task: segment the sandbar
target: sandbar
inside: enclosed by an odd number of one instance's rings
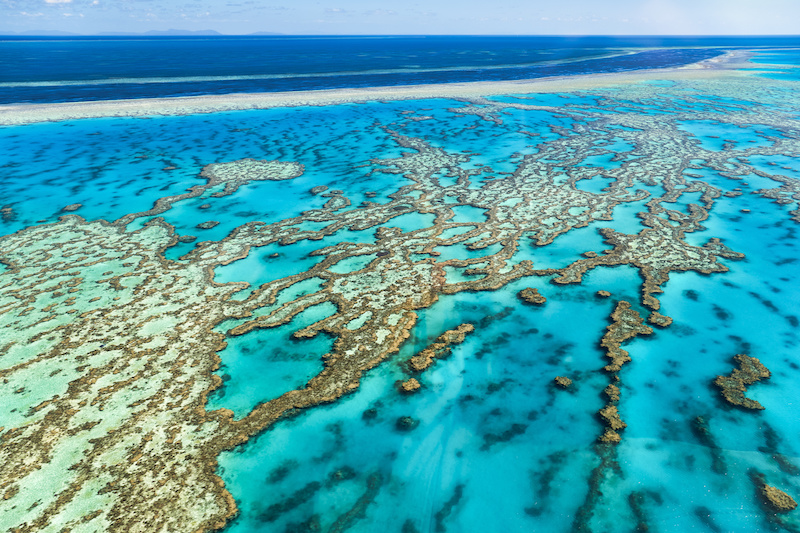
[[[18,104],[0,105],[0,125],[17,125],[91,118],[118,117],[140,117],[182,115],[301,106],[321,106],[372,101],[388,101],[489,96],[494,95],[568,92],[631,84],[649,80],[707,79],[711,77],[746,76],[756,72],[737,70],[742,68],[755,69],[769,67],[747,62],[755,51],[747,50],[734,50],[710,59],[679,67],[640,70],[614,73],[551,77],[521,80],[436,84],[261,93],[241,93],[199,96],[36,104]]]

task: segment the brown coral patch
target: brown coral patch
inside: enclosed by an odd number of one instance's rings
[[[599,442],[607,444],[618,444],[621,442],[621,438],[620,434],[610,428],[606,428],[604,432],[598,439]]]
[[[207,230],[205,229],[211,229],[217,226],[221,222],[212,220],[213,221],[208,221],[200,223],[195,226],[197,227],[195,228]]]
[[[794,510],[797,506],[797,502],[789,495],[776,487],[765,484],[764,483],[759,492],[762,497],[764,502],[770,507],[777,512],[785,513]]]
[[[662,328],[667,327],[673,323],[673,319],[670,317],[662,314],[657,311],[652,311],[648,317],[648,323],[652,324]]]
[[[3,222],[9,222],[13,221],[16,217],[15,212],[13,206],[7,204],[0,208],[0,217]]]
[[[598,411],[598,413],[608,427],[613,430],[618,431],[627,427],[627,425],[620,417],[617,407],[614,405],[607,405]]]
[[[605,371],[613,373],[618,372],[624,364],[631,360],[629,353],[621,348],[622,343],[638,335],[648,335],[653,332],[652,328],[643,324],[643,320],[637,311],[632,309],[628,301],[620,301],[611,316],[612,324],[607,327],[607,331],[601,340],[601,346],[607,350],[606,357],[611,358],[611,363],[605,367]]]
[[[554,379],[554,383],[559,387],[565,389],[569,388],[573,383],[573,382],[570,378],[562,376],[556,376]]]
[[[729,375],[725,376],[720,375],[714,380],[714,384],[719,388],[722,396],[728,403],[748,409],[762,410],[765,408],[758,401],[745,397],[748,386],[753,384],[762,379],[768,379],[772,374],[757,358],[748,356],[744,354],[738,354],[733,358],[737,365]]]
[[[429,346],[410,359],[408,362],[409,369],[415,372],[420,372],[426,369],[433,364],[434,359],[444,357],[449,354],[452,345],[459,344],[464,341],[467,334],[473,332],[475,328],[472,324],[467,323],[459,325],[456,329],[447,331],[441,335]]]
[[[546,301],[546,297],[542,296],[537,289],[533,288],[525,288],[518,293],[518,297],[524,301],[531,304],[538,305],[543,305]]]
[[[405,381],[399,381],[397,385],[398,389],[401,393],[408,394],[414,393],[421,388],[421,386],[418,380],[414,378],[411,378]]]
[[[606,396],[610,402],[618,402],[620,398],[620,391],[618,387],[613,384],[609,384],[603,391]]]

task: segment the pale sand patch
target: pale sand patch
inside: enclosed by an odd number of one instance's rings
[[[513,94],[568,92],[632,84],[649,80],[686,80],[749,75],[736,69],[767,67],[747,62],[754,52],[736,50],[715,58],[676,68],[641,70],[621,73],[584,75],[505,81],[458,83],[267,93],[250,93],[147,99],[93,101],[44,104],[16,104],[0,106],[0,125],[17,125],[88,118],[115,117],[138,117],[193,114],[300,106],[321,106],[337,104],[434,98],[457,98]]]

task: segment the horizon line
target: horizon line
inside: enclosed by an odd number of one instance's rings
[[[378,34],[362,33],[284,33],[260,31],[245,33],[222,33],[215,30],[148,30],[140,32],[106,31],[94,33],[78,33],[59,30],[28,30],[20,32],[7,33],[0,29],[0,37],[156,37],[378,37],[533,37],[638,37],[642,38],[665,37],[685,38],[704,37],[753,38],[757,37],[770,38],[784,37],[789,38],[800,38],[800,34],[786,34],[782,33],[770,34],[757,33],[751,34],[738,34],[718,33],[698,34],[664,33],[654,34],[620,33],[599,34],[579,33],[546,34],[532,33],[394,33]],[[43,33],[29,33],[39,31]]]

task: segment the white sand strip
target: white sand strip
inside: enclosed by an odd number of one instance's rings
[[[412,99],[473,97],[509,94],[550,93],[576,91],[634,83],[649,80],[706,79],[712,77],[747,75],[735,69],[745,66],[752,68],[760,66],[746,62],[753,53],[748,51],[733,51],[721,56],[682,67],[631,71],[620,73],[579,75],[522,80],[419,85],[287,92],[250,93],[145,99],[115,100],[38,104],[13,104],[0,106],[0,125],[19,125],[32,123],[106,117],[138,117],[193,114],[300,106],[315,106],[372,101],[392,101]]]

